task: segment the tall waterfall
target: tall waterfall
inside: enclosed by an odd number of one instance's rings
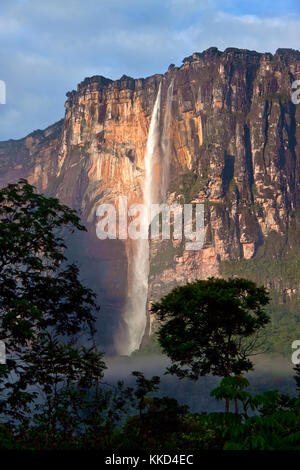
[[[132,254],[132,276],[130,283],[128,295],[128,299],[123,317],[124,322],[118,343],[119,354],[128,355],[140,347],[147,323],[147,314],[148,282],[150,266],[149,255],[149,239],[139,239],[134,242],[134,250]],[[148,213],[143,221],[148,227],[150,223],[149,217],[151,204],[159,202],[160,184],[160,157],[159,152],[160,130],[161,83],[160,85],[152,113],[144,160],[145,170],[143,193],[143,204],[148,208]]]
[[[162,140],[162,170],[161,193],[161,198],[165,203],[167,191],[169,183],[170,161],[170,146],[171,142],[170,135],[170,131],[172,107],[172,103],[174,84],[174,77],[170,83],[167,92],[166,109],[165,109],[163,129]]]

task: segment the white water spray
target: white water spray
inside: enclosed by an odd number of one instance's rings
[[[171,144],[170,133],[170,129],[172,113],[172,104],[174,84],[174,77],[170,83],[167,92],[166,109],[165,109],[163,130],[162,139],[162,152],[163,156],[162,163],[162,170],[161,193],[162,201],[166,202],[166,196],[168,188],[169,183],[170,163],[170,148]]]
[[[149,239],[144,240],[140,239],[135,241],[134,251],[132,258],[132,276],[128,294],[128,298],[123,317],[124,323],[118,339],[118,349],[120,354],[125,355],[129,355],[140,347],[147,324],[147,314],[148,282],[150,266],[149,255]],[[152,114],[151,119],[144,160],[145,170],[143,193],[143,204],[148,208],[148,215],[150,211],[151,204],[159,202],[159,192],[160,184],[157,180],[159,177],[159,163],[160,165],[159,146],[160,108],[161,102],[161,84],[160,84]],[[147,214],[145,214],[147,226],[151,223]]]

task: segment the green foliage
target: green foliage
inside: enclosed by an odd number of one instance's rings
[[[229,404],[233,399],[236,405],[236,413],[238,413],[238,409],[237,405],[238,401],[243,401],[245,413],[248,406],[250,406],[254,409],[250,394],[243,389],[247,388],[249,385],[249,381],[241,376],[235,376],[231,377],[227,377],[223,378],[219,386],[211,392],[211,396],[215,397],[217,401],[224,399]],[[229,406],[227,410],[229,412]]]
[[[136,408],[140,411],[138,415],[134,414],[127,419],[119,437],[120,440],[119,445],[121,449],[155,450],[198,449],[202,449],[217,448],[214,432],[207,425],[199,426],[199,415],[195,414],[188,414],[188,407],[180,405],[175,399],[167,397],[161,397],[153,396],[154,392],[158,391],[158,386],[160,382],[160,378],[155,376],[147,380],[141,372],[134,372],[132,373],[136,378],[136,385],[132,395],[137,402]]]
[[[264,307],[270,299],[264,287],[257,287],[253,282],[240,278],[227,280],[211,278],[204,281],[197,281],[175,289],[160,301],[152,305],[152,310],[161,322],[158,332],[159,341],[164,351],[170,358],[173,364],[167,369],[170,373],[175,374],[182,378],[186,377],[195,380],[199,377],[210,373],[221,376],[228,376],[233,373],[238,374],[252,369],[252,364],[248,357],[256,342],[251,341],[246,343],[242,340],[254,337],[258,330],[266,325],[269,319],[264,311]]]
[[[205,423],[219,431],[219,438],[222,443],[223,450],[300,450],[300,401],[278,393],[277,391],[268,391],[260,395],[253,396],[248,392],[244,390],[248,385],[247,380],[241,377],[227,377],[221,381],[219,387],[212,391],[212,395],[219,399],[228,399],[237,401],[242,404],[243,412],[239,414],[237,406],[235,413],[213,413],[202,416],[202,422]],[[250,409],[252,413],[250,417],[248,413]]]
[[[178,176],[175,180],[171,183],[169,191],[171,192],[175,192],[176,196],[183,196],[184,203],[189,203],[198,195],[200,191],[204,189],[207,183],[207,179],[209,164],[206,164],[202,171],[202,176],[197,175],[197,174],[191,171]]]
[[[170,266],[174,265],[174,257],[182,252],[182,246],[175,247],[172,242],[172,240],[163,240],[162,243],[162,248],[151,260],[150,270],[151,274],[156,274],[160,273],[165,269]]]
[[[34,130],[34,131],[30,133],[30,137],[37,138],[42,136],[44,132],[44,131],[40,129],[38,129]]]
[[[93,313],[97,308],[93,292],[81,284],[76,264],[68,264],[64,252],[63,230],[84,230],[75,212],[56,201],[37,194],[25,180],[0,190],[0,335],[6,340],[7,364],[0,364],[0,450],[86,449],[107,450],[115,449],[160,450],[300,450],[300,401],[272,390],[253,397],[247,390],[248,381],[239,374],[252,367],[248,354],[252,346],[252,336],[269,321],[264,309],[269,299],[266,289],[242,278],[226,280],[212,278],[175,289],[152,307],[162,322],[158,335],[160,342],[173,361],[170,371],[195,379],[210,372],[225,377],[211,393],[217,399],[235,403],[235,412],[217,413],[204,414],[190,413],[187,407],[168,397],[153,396],[159,389],[160,379],[157,375],[148,380],[142,372],[133,372],[136,382],[135,387],[126,387],[122,381],[113,386],[103,384],[105,365],[93,339],[95,331]],[[299,366],[295,366],[295,380],[299,390]],[[80,344],[80,336],[85,333],[85,345]]]
[[[233,177],[230,181],[229,186],[229,192],[232,193],[236,191],[237,190],[237,186],[236,182],[234,178]]]
[[[105,366],[101,358],[102,356],[92,344],[95,318],[93,314],[98,308],[95,301],[95,294],[80,283],[78,267],[74,264],[66,264],[67,260],[64,253],[65,246],[62,236],[63,230],[85,230],[74,211],[63,205],[56,199],[48,198],[36,193],[34,188],[22,179],[19,183],[10,185],[0,191],[0,337],[5,339],[7,362],[0,370],[0,412],[6,422],[28,424],[34,410],[38,412],[39,408],[37,404],[38,390],[44,394],[42,417],[45,421],[47,415],[48,435],[55,433],[59,425],[58,408],[58,401],[62,389],[77,387],[86,389],[97,385],[102,376]],[[86,348],[77,344],[79,336],[85,331],[91,347]],[[36,414],[35,419],[43,419]]]
[[[144,374],[138,371],[135,371],[131,374],[136,377],[136,389],[134,393],[135,398],[138,400],[138,408],[141,417],[143,411],[146,407],[146,403],[145,398],[148,393],[152,392],[157,391],[160,383],[160,379],[158,376],[154,376],[149,380],[144,377]]]
[[[244,276],[259,284],[265,285],[270,291],[270,302],[266,309],[271,319],[270,323],[266,328],[265,333],[265,349],[274,352],[282,354],[290,354],[292,341],[295,339],[295,332],[300,331],[299,312],[299,295],[298,288],[300,281],[300,250],[299,239],[300,233],[298,227],[298,215],[294,213],[295,221],[294,225],[290,227],[287,239],[276,232],[271,232],[264,242],[258,249],[254,257],[248,260],[230,261],[225,261],[220,263],[221,274],[225,277],[238,276]],[[286,292],[290,288],[295,290],[290,295]]]
[[[252,397],[248,393],[245,398],[251,401],[253,409],[257,409],[259,413],[252,416],[246,414],[218,413],[214,413],[206,416],[204,421],[219,428],[222,432],[221,436],[224,450],[300,450],[300,400],[292,400],[287,397],[282,396],[276,391],[270,391],[263,394]]]

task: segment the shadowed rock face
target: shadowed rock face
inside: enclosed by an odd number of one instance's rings
[[[42,131],[35,131],[23,140],[0,142],[0,185],[4,185],[25,176],[41,192],[57,197],[63,202],[78,210],[89,229],[88,234],[72,243],[72,256],[81,259],[84,277],[98,293],[102,308],[101,325],[105,345],[110,344],[123,307],[131,274],[132,241],[99,241],[95,235],[96,209],[99,204],[117,201],[118,195],[126,195],[129,203],[142,202],[142,189],[144,176],[144,158],[151,115],[159,86],[161,82],[161,123],[163,123],[169,85],[174,81],[171,113],[167,138],[170,163],[170,172],[167,202],[205,202],[205,243],[202,250],[195,252],[185,251],[182,241],[151,241],[151,265],[149,299],[155,299],[175,286],[192,280],[218,274],[218,263],[223,260],[251,258],[266,236],[273,231],[284,235],[290,222],[291,214],[299,208],[300,196],[300,107],[291,102],[292,82],[300,77],[300,52],[292,50],[279,49],[274,55],[230,48],[222,52],[212,48],[184,59],[182,67],[170,66],[166,74],[137,80],[124,76],[115,82],[99,76],[86,79],[78,85],[78,89],[67,94],[65,119]],[[161,157],[166,148],[161,137]]]

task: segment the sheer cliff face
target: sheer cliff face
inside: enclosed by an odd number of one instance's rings
[[[168,149],[170,160],[170,173],[167,197],[169,202],[205,202],[205,244],[202,250],[188,253],[181,242],[151,241],[150,298],[155,298],[175,285],[194,279],[218,274],[218,265],[221,260],[251,258],[265,237],[272,231],[285,234],[293,211],[299,207],[300,161],[300,107],[291,102],[292,82],[300,77],[300,52],[280,49],[275,55],[232,49],[221,52],[214,48],[184,59],[182,67],[170,66],[166,74],[135,80],[125,76],[116,82],[98,76],[86,79],[78,86],[78,90],[67,94],[65,119],[44,131],[35,132],[23,140],[0,143],[1,172],[0,179],[1,186],[24,175],[40,190],[58,197],[65,203],[79,210],[89,227],[89,234],[78,250],[84,260],[105,260],[105,279],[101,281],[101,291],[106,289],[121,309],[130,276],[130,263],[133,247],[128,241],[99,241],[95,235],[96,209],[100,203],[116,201],[119,195],[127,195],[129,204],[142,201],[142,188],[145,171],[144,158],[151,115],[160,82],[162,87],[161,104],[161,124],[164,120],[169,84],[174,81],[169,129],[160,137],[161,145],[159,151],[161,155]],[[168,145],[163,145],[163,139],[168,140]]]

